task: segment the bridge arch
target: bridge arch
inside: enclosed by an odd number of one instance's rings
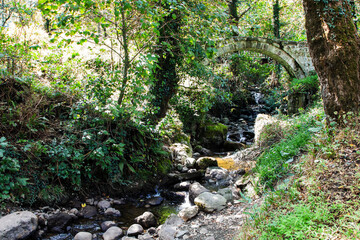
[[[291,77],[297,78],[301,78],[305,77],[309,75],[309,67],[311,71],[313,68],[306,44],[302,43],[285,41],[279,41],[262,38],[244,37],[237,37],[229,40],[223,41],[223,46],[218,48],[217,52],[216,57],[220,57],[226,54],[241,51],[251,51],[261,53],[270,57],[275,60],[282,65],[283,65]],[[303,66],[304,64],[304,58],[307,63],[307,66]],[[299,56],[299,52],[303,55],[308,55],[306,56]],[[302,52],[298,50],[302,48]]]

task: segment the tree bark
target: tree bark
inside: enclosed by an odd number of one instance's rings
[[[180,43],[181,14],[179,10],[171,11],[168,5],[163,6],[169,13],[159,25],[160,26],[159,33],[158,46],[155,52],[158,57],[158,62],[154,74],[154,85],[151,89],[151,92],[155,97],[151,103],[152,112],[149,120],[154,124],[158,123],[161,119],[165,117],[169,106],[169,101],[177,92],[179,77],[177,73],[177,67],[181,64],[183,57],[181,56]]]
[[[336,113],[341,114],[352,111],[356,113],[359,109],[360,97],[360,45],[359,47],[360,40],[354,25],[351,6],[347,0],[327,1],[304,0],[303,3],[306,20],[305,24],[310,53],[316,71],[318,75],[321,86],[321,92],[324,104],[325,113],[331,118],[336,118]]]
[[[273,27],[274,35],[276,39],[280,39],[280,26],[281,28],[280,21],[280,12],[281,8],[280,7],[279,0],[275,0],[275,1],[273,4],[273,19],[274,23]],[[275,67],[275,75],[274,75],[276,79],[272,79],[275,84],[280,78],[281,70],[281,66],[278,62],[274,61]]]

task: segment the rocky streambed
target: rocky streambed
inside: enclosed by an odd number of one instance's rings
[[[174,165],[174,170],[161,180],[154,188],[153,194],[141,194],[136,198],[113,198],[109,196],[102,196],[87,199],[82,202],[76,201],[66,208],[54,208],[47,206],[31,211],[18,211],[0,218],[0,239],[29,239],[62,240],[75,239],[79,240],[96,239],[112,240],[119,239],[159,239],[163,240],[178,239],[233,239],[239,228],[246,218],[245,209],[260,201],[254,189],[257,180],[250,173],[255,164],[254,160],[260,152],[258,147],[249,147],[237,152],[218,153],[214,154],[210,150],[202,148],[193,153],[191,146],[181,143],[174,143],[168,149],[172,154]],[[236,122],[228,123],[229,129],[226,140],[232,144],[249,145],[260,131],[254,131],[254,122],[248,123],[245,119],[241,119]],[[244,201],[244,196],[253,201]],[[255,128],[264,125],[256,123]],[[267,117],[261,119],[268,121]],[[252,120],[252,116],[248,117]]]
[[[255,164],[253,155],[258,151],[254,149],[247,149],[232,155],[223,157],[213,157],[207,156],[197,157],[183,149],[181,144],[177,144],[173,150],[176,161],[176,169],[159,182],[160,191],[156,188],[155,194],[144,195],[137,198],[112,198],[108,196],[89,198],[82,202],[74,202],[72,206],[65,208],[54,208],[47,206],[31,211],[20,211],[5,216],[0,219],[0,239],[44,239],[48,240],[89,239],[102,239],[106,240],[117,239],[229,239],[226,234],[234,234],[239,218],[243,219],[243,203],[237,202],[245,193],[256,198],[256,194],[253,187],[251,176],[246,174]],[[176,215],[171,215],[163,224],[164,219],[171,213]],[[225,235],[221,238],[216,237],[220,233]],[[233,227],[229,228],[230,221]]]
[[[125,198],[115,199],[108,197],[89,198],[83,203],[78,203],[71,208],[59,208],[55,209],[47,206],[31,212],[27,211],[21,211],[10,214],[0,219],[0,239],[48,239],[54,240],[77,239],[168,239],[206,239],[199,236],[216,237],[216,232],[212,224],[225,227],[227,231],[221,231],[222,234],[231,232],[225,224],[225,220],[233,222],[236,227],[237,217],[242,217],[240,201],[236,204],[236,200],[241,198],[241,193],[245,191],[251,192],[251,178],[245,175],[247,166],[252,164],[245,160],[244,168],[236,170],[229,170],[219,167],[216,159],[211,157],[201,157],[195,161],[193,168],[183,173],[177,171],[169,174],[166,179],[161,183],[165,189],[159,191],[154,195],[149,195],[139,199],[129,199]],[[169,217],[164,224],[160,225],[161,221],[169,213],[178,213]],[[223,218],[217,217],[220,212]]]

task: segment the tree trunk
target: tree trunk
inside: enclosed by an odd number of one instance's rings
[[[280,39],[280,26],[281,28],[280,21],[280,11],[281,9],[279,4],[279,0],[275,0],[275,1],[273,4],[273,19],[274,23],[273,27],[274,35],[276,39]],[[278,81],[280,78],[281,70],[281,66],[278,62],[274,61],[275,67],[275,74],[273,75],[276,79],[273,80],[273,82],[278,82]]]
[[[359,45],[360,41],[353,21],[352,10],[348,0],[328,1],[303,0],[303,2],[306,20],[305,24],[309,48],[313,63],[321,84],[321,92],[324,104],[325,113],[331,118],[336,118],[336,113],[341,114],[352,111],[359,111],[360,95],[360,64],[360,49]]]
[[[121,106],[124,98],[127,84],[128,80],[128,73],[130,66],[129,50],[128,37],[128,28],[124,11],[125,10],[121,11],[122,31],[121,30],[122,42],[124,51],[123,68],[123,73],[122,82],[119,95],[118,102],[119,107]]]
[[[181,14],[179,10],[175,10],[163,18],[165,19],[159,24],[160,27],[159,32],[158,47],[155,51],[158,57],[158,62],[154,74],[154,85],[151,89],[151,92],[155,97],[151,103],[151,108],[152,112],[149,120],[154,124],[158,123],[162,118],[166,116],[166,113],[169,107],[168,105],[171,98],[176,94],[179,80],[177,73],[177,68],[182,61],[182,57],[180,52],[180,35],[179,37],[181,22]],[[163,6],[166,10],[170,12],[170,7],[166,5],[167,6]]]

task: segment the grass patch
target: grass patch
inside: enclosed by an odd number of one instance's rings
[[[292,130],[285,135],[283,140],[273,145],[265,151],[258,159],[254,172],[259,174],[260,179],[260,183],[268,187],[272,188],[275,183],[289,171],[288,167],[290,163],[294,161],[294,157],[299,154],[300,151],[306,147],[314,133],[313,131],[309,131],[316,125],[316,118],[319,118],[320,115],[314,111],[311,112],[291,120],[292,122],[291,126]]]
[[[360,192],[360,135],[360,116],[351,114],[342,117],[345,124],[341,127],[331,123],[327,125],[319,123],[307,130],[315,134],[307,145],[307,154],[300,157],[298,161],[288,165],[288,170],[293,172],[293,176],[287,178],[287,183],[285,187],[275,186],[277,190],[268,193],[262,205],[249,213],[250,217],[247,222],[242,228],[239,239],[360,239],[360,202],[359,198]],[[291,138],[298,139],[295,135]]]

